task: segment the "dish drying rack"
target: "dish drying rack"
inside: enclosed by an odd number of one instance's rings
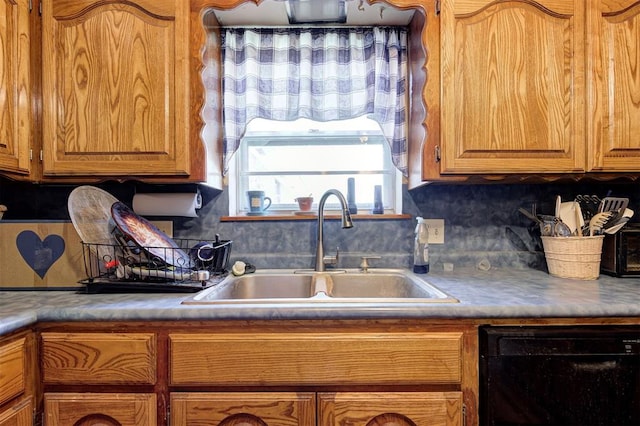
[[[231,250],[232,240],[220,240],[217,234],[215,240],[175,239],[176,247],[142,247],[114,232],[116,243],[112,244],[88,243],[82,242],[83,259],[87,278],[80,281],[88,293],[121,291],[196,292],[222,281],[228,274],[228,266]]]

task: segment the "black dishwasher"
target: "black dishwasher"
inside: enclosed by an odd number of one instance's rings
[[[480,425],[578,425],[582,426],[599,425],[605,426],[640,425],[640,326],[589,326],[559,327],[555,326],[523,327],[484,326],[480,328],[479,342],[480,346]]]

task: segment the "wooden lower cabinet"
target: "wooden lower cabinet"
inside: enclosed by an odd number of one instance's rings
[[[41,355],[42,381],[44,385],[44,426],[146,426],[158,426],[157,394],[150,389],[157,381],[156,338],[155,333],[111,332],[45,332],[41,333]],[[105,385],[110,387],[109,393],[103,392]]]
[[[386,321],[219,321],[214,323],[168,323],[60,324],[42,325],[39,333],[40,375],[44,426],[151,426],[267,426],[476,426],[477,330],[471,325]]]
[[[26,387],[26,356],[25,352],[26,338],[20,338],[20,339],[0,345],[0,405],[23,393]]]
[[[31,400],[27,400],[25,403],[5,410],[6,411],[0,411],[0,426],[29,426],[33,425],[33,408]]]
[[[431,331],[399,327],[393,330],[381,328],[376,324],[366,327],[332,324],[313,331],[302,325],[292,324],[283,328],[261,327],[202,332],[168,333],[169,374],[171,425],[270,426],[446,426],[463,424],[463,391],[470,380],[465,378],[464,362],[465,340],[471,331],[463,329]],[[293,389],[295,392],[277,392],[281,389]],[[210,393],[201,391],[213,387]]]
[[[170,424],[174,426],[201,424],[225,426],[261,426],[268,425],[291,426],[309,426],[315,424],[315,394],[307,392],[299,393],[285,392],[208,393],[188,392],[186,393],[171,393],[171,419]]]
[[[261,392],[219,393],[171,393],[171,426],[203,424],[226,426],[264,426],[268,425],[289,426],[335,426],[339,425],[362,426],[413,426],[417,425],[440,426],[462,425],[462,392],[399,392],[395,393],[377,392],[365,392],[297,393]]]
[[[12,337],[0,342],[0,426],[32,426],[34,421],[33,400],[34,371],[33,335],[29,333],[21,333],[17,338]]]
[[[117,393],[113,394],[101,393],[45,393],[44,400],[44,408],[45,412],[44,421],[44,426],[157,426],[156,401],[156,394],[129,394]]]
[[[340,392],[336,393],[318,393],[318,426],[350,425],[357,426],[413,426],[417,425],[440,426],[462,425],[462,392],[442,392],[360,393]]]
[[[46,332],[41,335],[42,380],[46,384],[74,385],[78,384],[111,385],[124,384],[153,385],[156,381],[156,338],[154,333],[102,333],[80,332],[68,333]]]

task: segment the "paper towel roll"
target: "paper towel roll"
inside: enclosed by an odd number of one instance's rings
[[[196,209],[200,206],[199,193],[136,193],[133,198],[133,208],[136,213],[143,216],[174,216],[197,217]]]

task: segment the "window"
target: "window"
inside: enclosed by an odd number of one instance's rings
[[[375,27],[261,28],[225,28],[221,35],[223,119],[223,166],[229,177],[230,215],[247,214],[248,200],[244,195],[250,190],[263,190],[271,200],[270,214],[290,214],[297,211],[296,198],[313,194],[316,205],[326,190],[336,188],[348,196],[348,179],[355,179],[355,202],[360,212],[371,212],[374,202],[374,188],[380,186],[384,213],[401,213],[401,175],[407,173],[407,29],[399,27]],[[330,197],[324,207],[330,209],[338,207],[338,198]]]
[[[318,202],[325,191],[332,188],[338,189],[347,197],[348,190],[347,185],[348,178],[355,178],[355,200],[359,213],[370,213],[374,199],[374,187],[379,184],[382,188],[382,199],[385,213],[400,213],[402,209],[401,202],[402,175],[392,163],[389,145],[376,122],[365,117],[355,119],[327,122],[317,122],[302,118],[292,122],[278,122],[258,118],[251,121],[231,164],[229,186],[231,215],[245,214],[248,209],[248,200],[245,194],[249,190],[263,190],[273,203],[268,211],[272,214],[290,214],[298,210],[296,197],[312,195],[314,199],[313,211],[317,211]],[[325,205],[325,210],[338,209],[339,203],[335,197],[329,197]]]

